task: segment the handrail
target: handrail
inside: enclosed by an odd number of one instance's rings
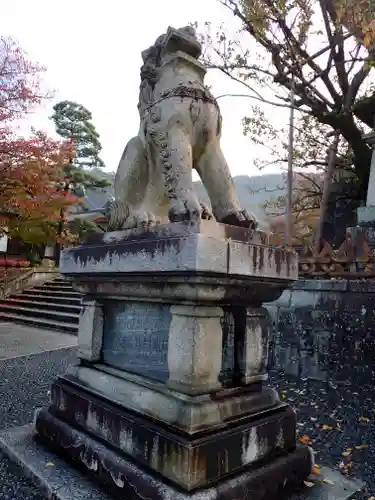
[[[1,268],[0,266],[0,297],[3,298],[17,292],[21,287],[17,285],[19,285],[33,275],[34,271],[34,268],[26,267],[7,267]]]

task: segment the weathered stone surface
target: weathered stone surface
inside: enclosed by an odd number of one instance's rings
[[[367,251],[369,247],[373,251],[375,247],[375,221],[371,221],[371,217],[369,214],[369,219],[366,221],[361,221],[359,226],[352,227],[348,227],[346,232],[350,237],[354,252],[353,252],[359,261],[356,264],[356,266],[359,271],[364,270],[365,265],[368,266],[369,264],[364,262],[361,266],[360,258],[368,259]],[[375,207],[362,207],[367,209],[374,208],[375,211]]]
[[[236,375],[235,334],[235,320],[232,307],[223,307],[223,315],[221,319],[221,323],[223,339],[222,350],[222,364],[221,371],[219,375],[219,379],[223,386],[231,386]]]
[[[185,230],[182,224],[172,224],[165,226],[166,236],[162,236],[149,232],[147,239],[142,234],[130,232],[128,236],[123,234],[109,233],[99,241],[95,240],[84,246],[68,249],[63,252],[61,263],[61,272],[73,277],[82,274],[91,274],[95,275],[110,273],[138,273],[144,274],[159,272],[179,273],[183,272],[196,273],[206,272],[221,275],[237,275],[262,279],[296,280],[298,275],[297,255],[289,249],[269,247],[248,241],[249,235],[247,229],[236,228],[236,236],[243,241],[234,241],[229,237],[217,236],[218,232],[225,236],[227,226],[211,222],[197,227],[186,224],[185,229],[194,228],[191,232],[180,234]],[[254,241],[262,240],[262,234],[255,233]]]
[[[278,301],[266,305],[273,319],[273,327],[270,362],[269,367],[279,369],[290,375],[346,383],[366,383],[372,379],[375,368],[375,322],[375,280],[367,279],[366,281],[360,280],[301,280],[295,284],[290,292],[285,292]]]
[[[180,393],[168,387],[153,380],[115,369],[103,364],[96,364],[95,367],[79,366],[71,367],[68,373],[61,377],[62,381],[80,386],[95,395],[112,401],[121,407],[143,415],[193,436],[198,432],[206,431],[212,428],[218,430],[226,427],[239,418],[248,417],[279,405],[280,401],[278,394],[269,387],[264,387],[261,391],[258,384],[256,391],[253,385],[246,388],[242,387],[236,388],[231,387],[214,393],[209,393],[197,396]]]
[[[215,390],[221,387],[219,380],[222,358],[222,330],[220,321],[223,315],[222,307],[216,307],[181,305],[171,305],[172,319],[169,332],[168,347],[168,362],[169,374],[168,385],[172,388],[179,390],[200,393]]]
[[[231,426],[217,429],[213,426],[204,432],[197,432],[192,436],[187,433],[176,433],[172,427],[164,427],[140,415],[135,416],[126,409],[118,408],[108,400],[104,401],[84,390],[62,381],[58,381],[52,385],[52,402],[50,408],[40,410],[36,420],[36,427],[39,435],[48,442],[52,441],[57,450],[61,452],[69,443],[68,427],[73,436],[78,428],[113,448],[120,455],[125,454],[189,491],[199,487],[205,487],[227,475],[238,472],[246,466],[253,465],[260,461],[272,461],[279,455],[292,451],[295,447],[296,436],[295,432],[296,420],[294,411],[287,405],[280,403],[258,414],[254,413],[247,418],[244,414],[240,421],[232,421]],[[69,446],[74,447],[74,442]]]
[[[113,500],[113,496],[107,492],[97,484],[86,474],[82,473],[60,458],[52,451],[41,445],[35,438],[35,428],[33,424],[27,425],[0,432],[0,448],[3,453],[20,466],[25,476],[39,486],[42,495],[43,493],[47,500]],[[53,464],[53,467],[48,467],[47,464]]]
[[[42,446],[34,437],[35,432],[32,425],[0,432],[0,447],[10,458],[18,463],[27,477],[38,484],[48,500],[113,500],[109,492],[101,488],[86,475],[74,468],[70,464]],[[273,470],[279,468],[281,474],[286,470],[289,475],[292,469],[296,475],[302,455],[298,454],[287,459],[280,459],[271,467],[261,469],[262,474],[255,478],[252,483],[245,483],[250,474],[245,473],[235,479],[229,480],[219,486],[210,488],[202,492],[198,491],[191,494],[182,493],[152,477],[129,462],[126,463],[131,472],[131,479],[137,478],[137,482],[130,483],[119,494],[120,498],[138,499],[137,492],[143,493],[147,489],[147,493],[157,492],[155,499],[190,500],[215,500],[219,498],[227,500],[233,500],[233,489],[237,494],[236,498],[243,500],[249,497],[250,488],[257,490],[257,481],[263,480],[262,488],[269,486],[270,482],[266,479]],[[345,478],[339,473],[326,468],[322,468],[322,475],[330,480],[332,484],[318,484],[312,488],[303,488],[295,493],[285,493],[277,498],[281,500],[348,500],[363,487],[362,483]],[[262,497],[251,496],[252,500],[268,500],[270,492],[261,490]],[[54,463],[54,467],[45,467],[49,463]],[[135,488],[142,483],[142,489]],[[275,476],[271,477],[275,482]]]
[[[358,222],[359,224],[363,224],[374,223],[375,221],[375,206],[373,205],[368,205],[370,206],[359,207],[357,210],[357,214]]]
[[[103,328],[103,317],[102,304],[96,300],[89,297],[84,297],[81,303],[82,305],[79,322],[78,339],[78,356],[83,359],[94,362],[99,360],[102,352]]]
[[[44,438],[53,432],[53,438],[48,439],[49,445],[105,482],[111,492],[118,496],[124,495],[137,477],[139,481],[137,485],[140,493],[146,486],[151,498],[159,498],[157,491],[151,487],[153,478],[144,474],[133,476],[134,465],[129,464],[125,456],[110,448],[104,446],[89,435],[66,424],[60,420],[55,419],[51,414],[44,412],[41,416],[39,434]],[[311,469],[312,457],[309,448],[298,448],[278,459],[276,455],[268,467],[261,467],[249,470],[245,477],[237,476],[235,482],[223,483],[216,487],[212,484],[206,485],[217,491],[223,491],[232,486],[232,494],[237,498],[240,490],[246,496],[246,489],[252,491],[255,497],[264,500],[277,497],[265,496],[281,491],[286,484],[301,484],[301,475],[306,477]],[[212,465],[227,468],[227,463],[225,457],[218,463],[205,459],[193,464],[183,456],[176,456],[172,455],[169,460],[175,460],[174,465],[170,470],[175,483],[177,474],[181,474],[181,479],[185,478],[190,481],[193,477],[198,485]],[[185,494],[194,494],[194,487],[191,483],[191,488],[184,486]],[[251,446],[245,448],[245,458],[250,458]],[[266,482],[273,487],[262,486]],[[282,464],[289,464],[289,470]],[[191,465],[196,466],[191,471]],[[170,491],[173,495],[173,485]],[[242,447],[237,451],[242,452]],[[200,494],[204,493],[200,489]]]
[[[172,319],[169,305],[156,303],[121,301],[112,301],[106,300],[104,305],[105,317],[102,350],[102,356],[103,362],[111,366],[163,381],[167,381],[169,377],[168,356],[168,340]]]
[[[124,230],[113,231],[105,233],[100,233],[90,234],[86,241],[85,245],[114,244],[141,238],[145,240],[160,238],[171,238],[188,236],[192,234],[199,234],[218,239],[230,239],[247,243],[266,245],[269,244],[270,234],[265,231],[248,229],[227,224],[204,220],[199,220],[192,222],[178,222],[170,223],[167,217],[161,217],[159,223],[153,225]]]
[[[202,49],[194,29],[190,27],[175,29],[169,27],[166,33],[158,37],[153,46],[142,52],[143,63],[138,107],[140,115],[140,125],[138,135],[132,138],[125,147],[117,171],[114,188],[116,201],[108,206],[108,227],[110,231],[123,228],[132,228],[153,223],[158,217],[167,216],[171,222],[215,218],[230,225],[255,228],[256,222],[254,216],[241,208],[227,163],[220,146],[222,120],[218,103],[204,83],[206,69],[198,59]],[[193,167],[198,172],[209,195],[213,211],[199,202],[193,188],[192,175]]]
[[[370,171],[368,186],[367,190],[366,207],[364,208],[369,209],[366,215],[367,220],[372,220],[370,221],[375,222],[375,165],[374,143],[375,136],[374,131],[372,131],[363,137],[367,143],[370,145],[373,151],[372,153]],[[358,213],[358,219],[359,217],[359,211]]]
[[[89,498],[93,500],[112,500],[113,498],[106,487],[101,488],[87,476],[47,449],[34,439],[34,430],[32,425],[0,432],[0,447],[9,457],[20,465],[25,475],[38,484],[48,500],[85,500]],[[284,473],[298,475],[304,465],[302,461],[300,451],[293,456],[279,459],[274,465],[261,468],[260,473],[251,478],[249,473],[244,473],[217,486],[189,494],[180,492],[152,477],[146,472],[138,468],[130,462],[126,462],[132,481],[118,493],[118,498],[141,499],[141,495],[146,493],[149,497],[156,492],[152,498],[164,500],[168,499],[177,500],[233,500],[233,494],[240,500],[248,499],[251,491],[251,500],[268,500],[273,491],[263,489],[280,486],[275,484],[276,480]],[[364,487],[361,482],[349,479],[330,469],[322,468],[322,476],[330,480],[331,484],[322,483],[310,488],[305,487],[294,493],[285,492],[276,496],[279,500],[349,500]],[[279,470],[280,474],[272,476],[272,483],[267,479],[274,470]],[[54,467],[45,467],[49,463],[54,463]],[[255,496],[256,492],[264,496]]]
[[[267,377],[269,322],[267,310],[261,308],[262,300],[279,296],[287,284],[297,278],[297,258],[292,251],[263,245],[264,234],[202,221],[197,224],[169,224],[151,227],[142,232],[137,229],[96,236],[86,246],[65,250],[62,261],[62,273],[73,276],[77,288],[103,305],[104,322],[100,363],[78,367],[53,385],[51,408],[40,411],[36,426],[41,437],[54,443],[59,453],[63,453],[69,433],[77,437],[80,429],[93,437],[90,447],[100,442],[117,451],[118,457],[128,456],[189,492],[222,480],[229,474],[240,474],[245,467],[257,467],[261,461],[274,462],[279,455],[292,456],[296,445],[294,412],[280,401],[274,391],[261,385]]]
[[[293,251],[263,245],[263,234],[210,222],[194,224],[173,224],[98,236],[87,245],[64,251],[61,272],[72,276],[77,288],[85,293],[85,307],[81,324],[86,327],[80,365],[53,383],[51,406],[39,412],[36,422],[37,433],[60,454],[65,455],[98,476],[114,489],[128,477],[128,466],[117,468],[129,458],[190,494],[198,488],[209,488],[236,474],[239,481],[244,470],[249,470],[249,478],[244,476],[244,487],[254,481],[257,486],[263,463],[276,464],[274,474],[278,479],[274,491],[259,489],[259,499],[267,493],[276,495],[285,478],[284,461],[293,464],[297,455],[304,457],[300,469],[290,471],[286,477],[301,482],[312,468],[309,450],[296,451],[296,418],[293,409],[280,401],[275,391],[262,385],[267,378],[269,317],[261,302],[279,297],[285,286],[297,278],[297,258]],[[94,327],[95,314],[99,314],[99,329]],[[238,240],[231,239],[230,234],[237,235]]]
[[[242,323],[242,328],[237,326],[236,337],[236,345],[240,382],[245,385],[249,384],[256,380],[265,380],[267,376],[268,350],[270,328],[268,311],[263,308],[246,308],[242,314],[242,321],[239,321],[237,312],[237,322]]]
[[[262,303],[278,299],[285,288],[284,282],[265,278],[256,282],[255,288],[253,278],[249,276],[212,275],[208,273],[196,273],[188,272],[172,273],[166,276],[161,273],[134,274],[128,273],[125,279],[120,279],[119,274],[96,275],[92,276],[83,274],[81,276],[77,273],[75,277],[74,288],[82,293],[94,295],[100,300],[104,300],[106,296],[119,300],[161,301],[167,303],[196,302],[207,305],[214,303],[245,306],[250,303],[257,307],[261,307]]]
[[[227,261],[228,243],[224,240],[216,239],[198,234],[192,234],[185,237],[147,240],[140,239],[109,245],[96,245],[72,248],[64,251],[61,263],[61,270],[64,274],[71,275],[95,273],[142,273],[195,271],[200,272],[213,272],[222,273],[227,267]]]

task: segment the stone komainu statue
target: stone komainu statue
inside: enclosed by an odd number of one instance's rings
[[[128,142],[121,158],[115,178],[115,201],[107,206],[108,231],[131,228],[155,222],[157,218],[168,215],[171,222],[192,221],[202,218],[209,219],[215,217],[217,221],[238,226],[254,228],[257,224],[254,216],[241,209],[227,163],[220,146],[222,119],[217,102],[210,92],[204,85],[205,68],[198,60],[201,53],[201,46],[192,27],[185,27],[178,30],[171,28],[157,39],[154,45],[142,53],[143,61],[139,99],[140,126],[138,134]],[[193,188],[192,175],[193,168],[198,172],[210,198],[213,214],[207,206],[199,202]]]

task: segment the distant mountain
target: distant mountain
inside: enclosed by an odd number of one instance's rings
[[[285,182],[282,174],[268,174],[249,177],[250,176],[238,176],[234,177],[234,182],[241,205],[244,208],[256,215],[262,225],[267,225],[266,219],[266,215],[262,206],[266,201],[272,202],[285,192]],[[109,199],[114,196],[113,185],[103,189],[87,190],[85,200],[88,210],[101,209]],[[206,191],[201,181],[194,182],[194,187],[200,200],[209,203],[209,199]],[[92,171],[106,180],[114,180],[115,174],[101,171]]]
[[[266,174],[268,175],[251,176],[236,176],[233,178],[239,200],[242,207],[253,213],[259,220],[260,224],[267,225],[265,212],[262,206],[267,201],[271,202],[274,201],[285,192],[285,182],[282,174]],[[200,181],[193,184],[199,197],[204,202],[209,203],[209,198],[203,185]]]

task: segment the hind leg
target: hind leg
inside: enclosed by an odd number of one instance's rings
[[[218,140],[215,140],[208,144],[203,154],[196,165],[196,169],[209,195],[214,215],[218,222],[249,228],[255,228],[258,223],[254,215],[241,208],[236,192],[234,184],[226,160],[222,151]]]
[[[124,151],[119,164],[114,183],[115,191],[115,202],[108,205],[108,230],[110,231],[131,228],[141,225],[152,223],[154,220],[153,214],[143,211],[141,207],[145,199],[149,185],[149,170],[146,152],[142,142],[138,136],[134,136],[128,143]]]

